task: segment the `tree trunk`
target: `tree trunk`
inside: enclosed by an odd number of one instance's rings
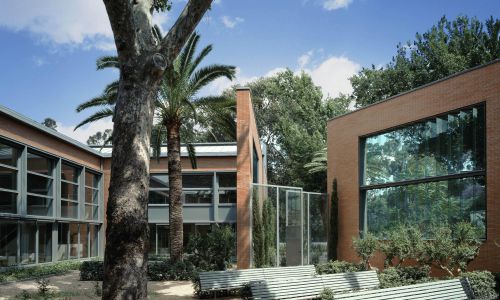
[[[173,262],[182,261],[183,249],[183,205],[181,197],[182,193],[182,169],[180,153],[180,122],[175,120],[167,124],[167,136],[168,158],[169,188],[169,197],[170,201],[169,210],[169,224],[170,246],[170,257]]]
[[[158,88],[159,79],[146,76],[143,68],[145,64],[137,60],[134,66],[122,67],[119,90],[114,119],[112,164],[107,213],[106,243],[104,265],[103,299],[147,299],[147,258],[149,238],[148,215],[149,164],[150,158],[150,138],[154,109],[154,96]]]

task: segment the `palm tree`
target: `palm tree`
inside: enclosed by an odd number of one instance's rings
[[[173,261],[182,261],[183,247],[183,219],[182,215],[183,205],[181,198],[182,190],[182,170],[180,152],[182,127],[193,122],[206,123],[210,120],[215,121],[229,132],[234,128],[234,118],[231,109],[234,105],[234,101],[224,96],[209,96],[197,97],[200,90],[218,78],[225,77],[231,80],[235,77],[235,67],[216,64],[198,68],[203,59],[213,50],[211,44],[202,49],[200,53],[195,56],[196,49],[200,36],[195,32],[190,38],[170,69],[165,72],[165,76],[158,97],[156,105],[156,124],[154,128],[152,140],[155,156],[159,155],[162,142],[166,139],[168,156],[169,192],[170,203],[169,208],[170,256]],[[188,143],[188,150],[193,158],[194,148]]]
[[[82,126],[96,121],[105,118],[112,117],[114,113],[114,108],[117,98],[119,80],[115,80],[106,86],[102,94],[83,103],[79,105],[76,109],[77,112],[81,112],[87,109],[91,108],[100,107],[102,108],[85,119],[77,125],[74,129],[75,130]],[[96,62],[97,70],[101,70],[109,68],[114,68],[119,70],[119,66],[118,57],[114,56],[104,56],[99,58],[98,58]]]
[[[320,150],[314,153],[313,160],[312,158],[311,162],[305,164],[304,166],[307,170],[309,175],[310,174],[321,173],[326,172],[327,168],[327,148],[325,147]]]

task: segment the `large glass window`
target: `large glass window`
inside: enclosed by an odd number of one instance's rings
[[[87,258],[89,254],[88,247],[88,228],[87,224],[80,224],[80,244],[81,244],[80,248],[80,252],[79,257],[82,258]]]
[[[183,202],[187,204],[208,204],[212,203],[213,195],[213,174],[184,174],[182,179],[183,181]]]
[[[36,224],[33,222],[22,222],[21,225],[21,236],[20,234],[21,242],[21,264],[32,264],[36,263]]]
[[[58,226],[58,254],[57,258],[59,261],[68,259],[69,249],[69,224],[67,223],[59,223]]]
[[[38,242],[39,246],[38,247],[39,251],[38,258],[38,263],[51,262],[52,260],[52,223],[38,223],[38,231],[39,235]]]
[[[80,169],[69,164],[63,162],[61,165],[61,217],[66,218],[70,218],[74,219],[78,218],[78,208],[79,204],[78,200],[78,190],[79,188],[78,181]]]
[[[464,109],[374,136],[366,138],[362,146],[364,151],[362,190],[364,198],[365,229],[376,234],[381,235],[398,223],[409,223],[419,225],[424,232],[435,225],[445,222],[451,224],[461,221],[470,221],[480,228],[482,238],[486,236],[485,155],[485,119],[484,105]]]
[[[17,264],[17,244],[18,226],[17,222],[6,222],[2,221],[0,224],[0,267],[5,267],[15,265]]]
[[[32,215],[51,216],[53,213],[52,209],[54,196],[53,187],[53,169],[54,165],[52,160],[46,157],[30,152],[28,152],[27,159],[27,214]]]
[[[236,203],[237,196],[236,195],[237,190],[236,179],[236,173],[217,173],[218,181],[218,187],[219,203]]]
[[[17,213],[18,184],[17,180],[18,172],[18,163],[19,151],[15,148],[0,142],[0,213]]]
[[[90,252],[90,256],[93,257],[99,256],[99,247],[98,249],[99,241],[99,225],[96,225],[93,224],[89,225],[89,242]]]
[[[85,220],[99,220],[99,175],[86,171],[85,174]]]

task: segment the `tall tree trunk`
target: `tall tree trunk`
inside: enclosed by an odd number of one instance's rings
[[[147,211],[148,211],[148,202],[150,146],[150,138],[154,109],[154,96],[158,88],[159,80],[145,76],[142,67],[122,67],[117,104],[115,109],[111,177],[111,182],[107,207],[107,223],[104,268],[103,299],[145,299],[147,295],[147,250],[149,239]]]
[[[168,158],[169,188],[169,196],[170,200],[169,211],[169,224],[170,246],[170,257],[174,262],[182,260],[183,250],[183,205],[181,197],[182,193],[182,169],[180,151],[180,122],[175,120],[167,124],[167,136]]]

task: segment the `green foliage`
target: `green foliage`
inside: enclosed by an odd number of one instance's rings
[[[463,272],[461,275],[462,278],[467,278],[472,288],[474,293],[475,299],[497,299],[498,295],[495,290],[496,285],[495,278],[491,272],[487,271],[474,271],[472,272]]]
[[[86,143],[91,146],[102,146],[111,145],[112,141],[112,129],[107,129],[102,132],[100,131],[97,132],[93,135],[89,136]]]
[[[460,222],[452,227],[448,226],[442,226],[438,227],[433,230],[434,234],[433,239],[424,244],[424,254],[426,263],[431,264],[447,272],[450,276],[467,270],[468,265],[478,254],[481,242],[478,238],[478,229],[468,222]]]
[[[380,271],[378,275],[380,282],[380,288],[387,288],[408,285],[429,282],[435,279],[429,276],[430,268],[429,266],[417,267],[419,266],[411,267],[404,267],[400,266],[398,267],[390,267],[385,269],[381,273]]]
[[[56,130],[57,130],[57,124],[55,120],[51,118],[45,118],[43,122],[42,121],[42,125],[43,125],[51,129]]]
[[[364,68],[356,75],[350,79],[353,87],[353,94],[357,107],[362,107],[389,97],[450,75],[491,61],[500,58],[500,21],[491,17],[482,24],[478,19],[465,16],[460,16],[451,22],[444,17],[435,25],[423,34],[417,33],[414,40],[403,45],[399,44],[396,53],[391,62],[382,68]]]
[[[328,262],[323,264],[319,264],[315,266],[316,268],[316,272],[321,275],[322,274],[334,274],[339,273],[356,272],[361,271],[365,269],[363,265],[361,264],[357,264],[344,261],[332,260]]]
[[[353,237],[353,247],[360,258],[362,263],[366,270],[371,270],[370,260],[374,255],[378,247],[378,241],[376,237],[372,234],[368,232],[369,233],[365,233],[363,237]]]
[[[210,232],[205,235],[196,234],[191,236],[186,247],[187,252],[190,254],[187,259],[191,264],[195,266],[198,271],[202,271],[225,270],[231,263],[235,256],[236,234],[230,226],[215,226]]]
[[[339,200],[338,197],[337,184],[337,180],[338,179],[334,178],[332,184],[331,202],[330,207],[330,212],[329,216],[330,218],[330,222],[328,238],[328,260],[335,260],[337,257],[338,230],[338,204]]]
[[[264,232],[264,228],[262,220],[262,215],[257,195],[254,194],[252,205],[252,225],[253,261],[255,268],[263,267],[265,264],[265,257],[264,238],[265,240]]]
[[[85,261],[81,263],[80,270],[80,280],[83,281],[102,281],[103,279],[104,270],[103,265],[103,261],[95,260],[91,260],[89,261]]]
[[[0,272],[0,282],[23,280],[36,278],[48,276],[53,275],[59,275],[64,274],[72,270],[78,270],[81,264],[81,261],[65,261],[52,264],[42,265],[30,267],[20,268],[14,267],[8,268]]]
[[[319,87],[314,84],[310,76],[306,73],[296,74],[289,69],[269,77],[263,77],[246,85],[252,90],[252,98],[254,105],[255,116],[260,137],[267,147],[268,175],[268,181],[278,185],[295,186],[300,186],[309,191],[325,191],[326,185],[326,172],[309,173],[304,165],[312,161],[316,152],[324,148],[326,144],[326,120],[348,111],[348,106],[351,99],[345,95],[335,98],[324,97]],[[226,92],[234,97],[235,87],[231,90]]]
[[[386,266],[394,266],[394,260],[398,259],[396,266],[400,265],[405,261],[409,259],[419,262],[423,258],[424,246],[423,235],[417,226],[399,225],[387,233],[387,240],[380,243],[379,249],[386,257],[384,265]]]
[[[47,296],[50,294],[51,290],[49,287],[50,281],[48,278],[44,277],[41,277],[36,279],[38,294],[39,295],[43,297],[43,296]]]
[[[334,292],[329,288],[324,288],[321,293],[319,298],[322,300],[332,300],[336,297],[334,297]]]

